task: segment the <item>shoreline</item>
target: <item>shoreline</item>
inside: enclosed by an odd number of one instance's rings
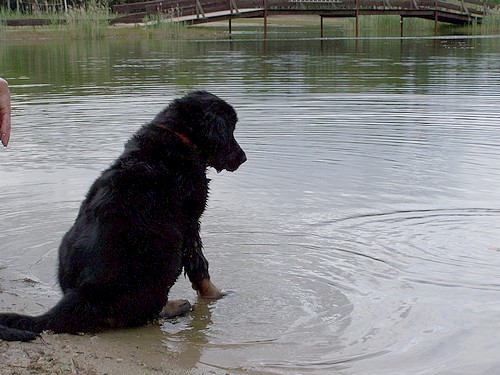
[[[164,345],[163,340],[167,334],[162,331],[159,323],[152,323],[143,327],[105,331],[101,333],[81,335],[42,333],[41,337],[31,342],[9,342],[0,340],[0,358],[2,374],[26,375],[30,374],[73,374],[92,375],[109,374],[126,375],[149,374],[153,375],[160,374],[174,375],[186,374],[197,362],[183,363],[179,356]],[[49,286],[19,275],[8,267],[0,265],[0,311],[39,314],[47,310],[59,300],[59,293]],[[188,353],[182,357],[196,358]]]
[[[20,42],[27,39],[50,40],[117,39],[142,39],[167,38],[180,41],[187,40],[213,40],[224,39],[229,36],[229,21],[215,21],[208,23],[193,25],[189,25],[178,23],[163,22],[159,24],[147,24],[143,23],[133,24],[97,25],[95,34],[87,34],[67,25],[33,26],[6,26],[0,27],[0,40]],[[320,18],[315,15],[273,15],[268,17],[267,27],[314,27],[320,30]],[[377,26],[376,16],[366,16],[361,19],[361,29],[374,31],[376,35],[372,36],[361,35],[358,39],[375,38],[401,38],[398,25],[395,32],[395,24],[400,22],[390,22],[394,16],[383,16],[388,25]],[[462,27],[458,26],[452,27],[446,24],[440,24],[440,29],[458,32],[444,35],[437,35],[437,37],[455,36],[466,37],[494,37],[500,35],[500,19],[494,28],[481,30],[481,26],[476,29],[468,26]],[[428,34],[433,30],[431,21],[415,20],[421,23],[414,27],[410,26],[408,32],[403,38],[435,37],[436,36]],[[345,38],[355,37],[352,29],[353,19],[325,19],[324,24],[345,29]],[[232,20],[232,28],[263,27],[264,18],[241,18]],[[257,32],[255,36],[261,36]],[[494,21],[499,17],[495,16]],[[388,28],[383,30],[383,26]]]

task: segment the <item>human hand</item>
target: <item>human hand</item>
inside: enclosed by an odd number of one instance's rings
[[[10,138],[11,128],[11,104],[10,93],[7,81],[0,77],[0,138],[2,143],[6,148]]]

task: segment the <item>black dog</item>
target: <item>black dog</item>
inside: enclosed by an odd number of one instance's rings
[[[237,117],[233,107],[215,95],[200,91],[175,100],[149,123],[143,126],[128,142],[122,155],[95,181],[82,204],[73,227],[65,234],[59,249],[59,282],[64,295],[56,306],[43,315],[34,317],[11,313],[0,314],[0,339],[22,341],[34,339],[44,330],[73,333],[94,331],[109,327],[127,327],[141,325],[158,317],[162,311],[166,315],[174,315],[186,309],[184,303],[167,303],[168,292],[184,269],[198,295],[205,298],[218,298],[223,295],[210,281],[207,261],[203,255],[199,220],[206,206],[208,187],[206,169],[210,166],[218,170],[235,171],[247,158],[233,136]]]

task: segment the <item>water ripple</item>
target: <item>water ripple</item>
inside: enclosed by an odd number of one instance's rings
[[[330,241],[333,232],[337,238],[343,233],[349,236],[344,240],[340,240],[340,249],[344,241],[344,248],[340,251],[378,261],[390,266],[399,273],[402,279],[414,282],[456,287],[477,288],[498,291],[500,286],[500,278],[497,271],[491,264],[495,264],[495,259],[500,260],[500,253],[495,241],[500,225],[500,210],[491,208],[457,208],[455,209],[432,209],[406,210],[381,213],[370,213],[334,219],[310,225],[319,247],[324,246],[324,242]],[[355,246],[362,246],[362,250],[351,250],[353,236]]]
[[[73,221],[80,202],[95,177],[120,153],[127,138],[175,97],[197,88],[212,91],[236,106],[240,120],[236,133],[249,159],[236,173],[212,173],[210,204],[203,218],[202,236],[214,283],[232,293],[213,303],[196,299],[188,280],[180,279],[171,292],[172,298],[189,298],[196,307],[192,313],[161,325],[165,334],[160,339],[149,330],[143,337],[160,341],[167,357],[181,358],[192,374],[214,373],[287,374],[308,373],[329,374],[460,373],[485,373],[498,367],[498,322],[500,282],[500,210],[497,204],[500,178],[499,83],[498,37],[472,39],[381,39],[293,40],[263,44],[260,40],[174,43],[167,41],[101,41],[95,44],[73,42],[50,49],[50,43],[23,48],[6,42],[0,45],[2,68],[12,85],[14,133],[8,149],[0,149],[0,241],[2,260],[14,274],[25,275],[51,286],[55,283],[57,243]],[[25,59],[2,58],[26,55]]]

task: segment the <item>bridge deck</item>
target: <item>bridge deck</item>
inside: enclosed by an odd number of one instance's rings
[[[237,18],[254,17],[262,17],[263,15],[264,8],[248,8],[246,9],[238,9],[238,11],[229,10],[217,11],[218,12],[205,13],[204,16],[200,15],[189,15],[177,17],[172,18],[173,21],[181,22],[185,22],[193,24],[212,22],[231,19]]]

